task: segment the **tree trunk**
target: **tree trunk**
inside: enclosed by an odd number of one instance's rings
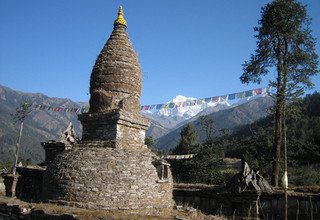
[[[282,133],[281,129],[282,115],[283,97],[282,91],[283,87],[282,83],[283,79],[283,69],[281,52],[282,44],[281,39],[277,39],[278,41],[275,51],[277,55],[277,90],[276,103],[275,118],[274,139],[273,147],[272,176],[271,183],[273,187],[278,187],[279,179],[280,164],[281,144],[281,139]]]
[[[281,150],[280,152],[281,146],[281,114],[281,99],[277,97],[276,103],[275,122],[274,140],[273,151],[272,171],[272,177],[271,182],[272,186],[277,187],[278,187],[279,180],[280,162],[280,156]]]
[[[14,154],[15,159],[13,168],[13,172],[12,172],[14,176],[16,173],[16,168],[18,163],[18,159],[20,146],[22,134],[23,126],[23,122],[21,122],[20,126],[20,130],[16,146],[15,156]]]
[[[287,179],[287,146],[286,129],[286,109],[284,105],[283,110],[283,115],[282,128],[283,136],[284,154],[284,162],[285,182]],[[288,202],[287,189],[287,185],[284,186],[285,193],[284,216],[284,220],[287,220],[288,218]],[[286,184],[288,184],[287,181]]]
[[[288,53],[288,41],[286,36],[284,36],[284,47],[283,76],[283,82],[282,93],[283,97],[282,116],[282,134],[283,138],[284,156],[284,163],[285,183],[286,181],[285,190],[285,205],[284,216],[284,220],[288,220],[288,204],[287,189],[288,185],[287,172],[287,138],[286,117],[286,98],[285,100],[286,95],[286,91],[288,76],[288,69],[287,65]]]
[[[16,145],[15,158],[15,159],[12,172],[13,178],[13,182],[11,186],[12,197],[14,197],[16,192],[17,179],[16,174],[16,168],[17,168],[19,152],[21,140],[23,127],[23,120],[20,125],[20,130],[18,140]]]

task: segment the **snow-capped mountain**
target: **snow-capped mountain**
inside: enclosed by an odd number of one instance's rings
[[[177,96],[172,100],[166,103],[174,103],[181,107],[169,108],[162,108],[157,110],[155,107],[149,109],[151,110],[143,110],[142,114],[150,120],[151,125],[147,132],[147,136],[151,136],[156,139],[166,134],[171,131],[177,127],[183,126],[185,123],[189,123],[196,120],[199,116],[207,115],[224,110],[235,107],[250,101],[259,98],[264,97],[268,94],[264,93],[263,94],[245,98],[239,99],[229,100],[225,100],[221,95],[216,101],[208,102],[203,101],[197,102],[196,100],[198,99],[191,97],[187,97],[180,95]],[[184,106],[184,105],[180,103],[185,103],[188,102],[198,103],[197,104]]]
[[[146,111],[146,113],[162,116],[183,118],[185,120],[189,119],[195,116],[206,108],[211,107],[211,109],[215,107],[217,107],[217,111],[221,109],[222,105],[224,107],[222,108],[227,108],[231,106],[227,101],[221,98],[219,98],[219,100],[215,102],[204,102],[189,106],[184,106],[173,108],[164,108],[157,110],[158,109],[150,110]],[[197,100],[196,98],[191,97],[187,97],[180,95],[178,95],[172,100],[166,103],[180,103]]]

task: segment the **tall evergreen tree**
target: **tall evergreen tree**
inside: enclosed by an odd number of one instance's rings
[[[189,123],[182,129],[182,130],[180,134],[181,138],[179,145],[174,149],[173,153],[178,154],[185,154],[192,153],[192,151],[194,148],[198,143],[198,135],[193,125]]]
[[[188,154],[195,153],[195,152],[199,146],[198,141],[198,135],[193,125],[189,123],[181,130],[180,135],[181,137],[180,142],[176,148],[171,153],[179,155],[183,154]],[[172,161],[171,162],[171,166],[174,179],[177,182],[188,182],[192,181],[192,176],[189,174],[191,174],[193,169],[194,169],[194,165],[193,161],[183,160],[174,160]]]
[[[310,77],[318,73],[318,57],[315,51],[315,39],[312,37],[310,27],[310,18],[308,17],[306,7],[294,0],[274,0],[262,8],[261,14],[261,18],[258,22],[259,26],[253,29],[258,33],[254,36],[257,38],[257,48],[249,61],[243,64],[243,73],[240,79],[242,83],[247,83],[252,82],[257,83],[261,83],[261,77],[267,75],[270,71],[276,71],[276,79],[270,82],[271,86],[276,89],[275,120],[273,151],[272,185],[278,187],[279,173],[279,168],[281,141],[284,132],[282,129],[284,120],[286,100],[292,97],[296,97],[301,96],[306,88],[312,88],[313,84]]]

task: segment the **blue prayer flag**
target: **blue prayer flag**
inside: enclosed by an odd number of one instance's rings
[[[228,96],[228,100],[234,100],[236,98],[236,94],[234,92],[233,94],[229,94]]]

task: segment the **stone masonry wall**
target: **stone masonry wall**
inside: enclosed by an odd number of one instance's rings
[[[90,113],[99,113],[120,108],[130,112],[138,112],[140,109],[140,104],[139,100],[141,93],[141,71],[139,62],[130,42],[126,28],[126,27],[120,25],[114,27],[112,34],[99,55],[91,74],[90,85]]]
[[[185,205],[192,206],[206,213],[213,214],[220,214],[237,218],[239,217],[247,219],[255,219],[257,218],[252,211],[257,207],[259,215],[257,216],[261,219],[283,219],[284,211],[284,195],[283,191],[280,191],[269,194],[263,193],[260,195],[253,191],[238,194],[234,194],[227,191],[222,187],[218,186],[195,185],[187,184],[175,184],[173,192],[175,201],[177,205]],[[320,197],[319,193],[299,193],[290,191],[288,194],[288,219],[320,219]]]
[[[18,179],[16,191],[16,195],[19,199],[30,202],[37,202],[41,201],[42,189],[43,174],[45,170],[44,168],[35,168],[21,167],[17,167],[17,171],[19,175],[20,175]]]
[[[120,110],[115,110],[107,113],[85,114],[79,115],[79,119],[83,126],[82,141],[95,141],[99,140],[104,141],[116,141],[124,146],[129,145],[140,145],[144,144],[145,132],[149,123],[147,119],[140,115],[136,115]]]
[[[172,192],[172,181],[171,172],[167,182],[163,183],[159,182],[159,178],[156,169],[153,165],[153,160],[157,157],[145,146],[141,146],[133,150],[125,148],[81,147],[76,145],[70,150],[57,156],[55,161],[48,167],[44,179],[44,197],[53,202],[58,202],[63,204],[89,208],[115,209],[128,210],[133,213],[141,213],[142,209],[147,214],[157,215],[161,212],[167,212],[173,207]]]

